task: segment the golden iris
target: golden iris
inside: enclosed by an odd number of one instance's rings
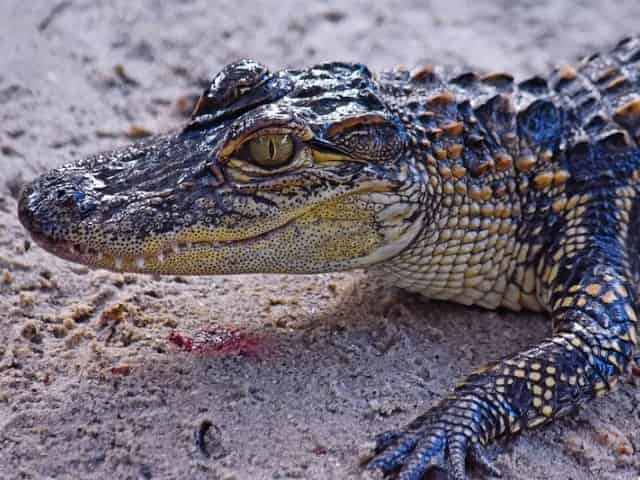
[[[290,134],[274,134],[259,136],[249,141],[248,149],[252,161],[261,167],[268,168],[278,168],[288,163],[292,158],[294,154],[294,142]]]

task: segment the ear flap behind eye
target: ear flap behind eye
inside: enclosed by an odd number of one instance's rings
[[[366,114],[348,118],[339,122],[332,124],[325,133],[325,138],[331,139],[346,131],[351,130],[360,125],[368,125],[383,124],[389,121],[386,116],[380,113],[369,113]]]
[[[396,119],[386,117],[381,114],[373,113],[347,119],[331,126],[325,134],[336,147],[342,151],[347,153],[354,159],[379,162],[391,162],[397,159],[403,152],[406,146],[406,136],[399,123]]]

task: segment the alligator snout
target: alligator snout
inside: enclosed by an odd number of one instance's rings
[[[65,227],[81,221],[95,208],[87,194],[82,190],[80,179],[68,178],[62,180],[58,177],[48,175],[31,183],[24,188],[21,194],[18,205],[18,213],[21,223],[33,236],[37,242],[47,246],[66,241]]]

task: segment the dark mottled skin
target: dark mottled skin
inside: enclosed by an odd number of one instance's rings
[[[99,267],[142,272],[212,274],[251,272],[319,272],[364,267],[381,270],[403,287],[432,297],[492,308],[531,309],[549,312],[554,334],[533,347],[495,362],[470,375],[436,406],[401,430],[380,435],[369,467],[405,480],[422,478],[431,468],[445,468],[455,480],[465,479],[465,460],[472,459],[494,474],[499,474],[481,449],[498,436],[540,426],[610,390],[629,365],[637,345],[636,287],[638,279],[638,184],[640,169],[640,39],[624,39],[610,53],[588,57],[576,67],[557,68],[548,79],[534,78],[516,84],[508,74],[479,75],[436,68],[390,71],[376,78],[364,66],[335,63],[272,73],[253,61],[243,61],[226,67],[203,94],[190,123],[180,132],[86,159],[43,176],[24,191],[19,208],[20,219],[41,245],[66,258]],[[260,164],[293,144],[295,155],[274,167]],[[249,147],[258,136],[270,148],[257,157]]]

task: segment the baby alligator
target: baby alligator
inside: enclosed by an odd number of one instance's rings
[[[404,428],[380,435],[368,468],[405,480],[421,478],[430,469],[443,468],[456,480],[465,479],[465,460],[476,461],[494,475],[499,473],[482,450],[497,437],[541,426],[610,390],[630,364],[637,345],[637,290],[639,277],[640,107],[640,37],[623,39],[611,52],[586,57],[577,66],[556,68],[547,79],[536,77],[517,83],[508,74],[463,72],[437,67],[398,69],[375,75],[361,64],[331,63],[274,72],[249,59],[230,64],[214,77],[200,98],[190,121],[180,130],[52,170],[26,187],[19,202],[19,219],[42,247],[67,260],[118,271],[165,274],[312,273],[364,268],[381,271],[399,286],[426,296],[485,307],[546,311],[552,319],[553,334],[538,344],[490,364],[470,375],[438,404]]]

